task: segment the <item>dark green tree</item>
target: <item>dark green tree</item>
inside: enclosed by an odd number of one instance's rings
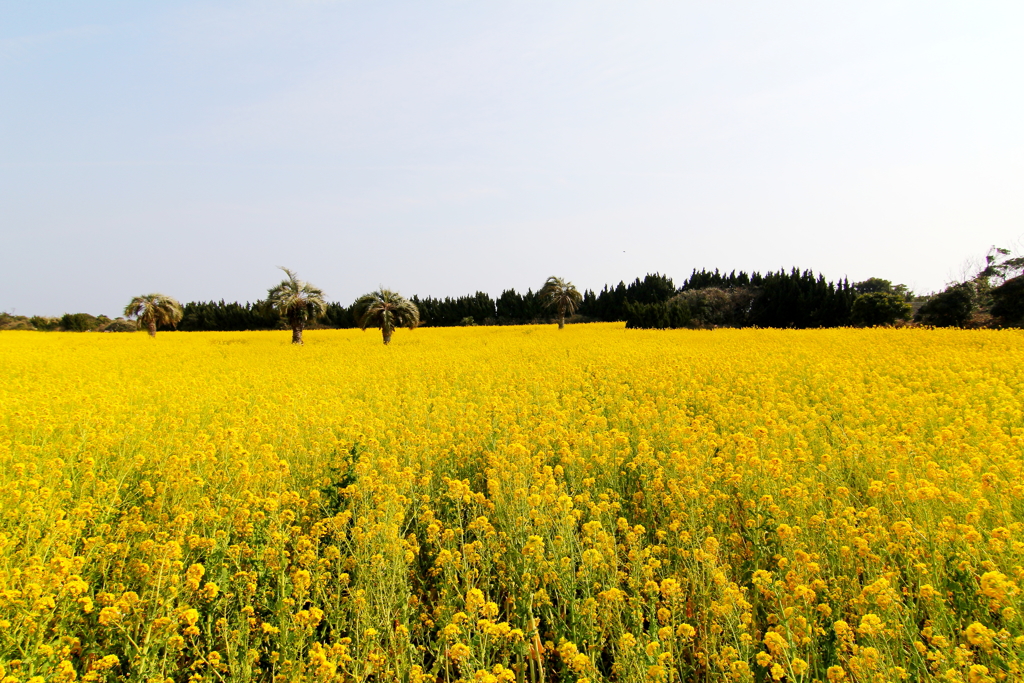
[[[941,327],[964,327],[970,319],[975,309],[974,292],[971,283],[961,283],[952,286],[940,293],[933,295],[918,311],[915,317],[916,321],[929,325]]]
[[[694,269],[689,277],[680,288],[680,291],[709,288],[728,289],[752,286],[757,287],[761,281],[761,276],[757,273],[749,275],[741,270],[738,274],[735,270],[726,276],[717,269],[713,272],[706,270],[698,271]]]
[[[907,303],[914,301],[915,295],[913,291],[909,290],[908,286],[902,283],[893,286],[891,291],[895,294],[902,297]]]
[[[899,295],[891,292],[875,291],[859,295],[852,304],[851,321],[855,324],[865,326],[873,326],[890,325],[901,319],[906,319],[912,316],[912,307]]]
[[[637,279],[626,288],[626,298],[631,301],[639,303],[658,303],[667,301],[677,293],[676,289],[671,278],[660,274],[647,274],[643,280]]]
[[[591,299],[582,299],[579,310],[582,315],[601,321],[610,322],[626,320],[627,316],[625,305],[628,299],[627,294],[627,286],[621,281],[613,288],[606,286]]]
[[[495,302],[487,293],[477,291],[474,295],[462,296],[454,298],[448,297],[441,299],[429,297],[422,299],[414,295],[411,300],[416,306],[419,312],[420,324],[426,326],[453,326],[462,325],[465,318],[473,318],[476,324],[482,324],[493,323],[497,317]]]
[[[234,331],[257,330],[273,330],[282,328],[282,317],[267,300],[258,300],[254,303],[242,303],[221,301],[189,302],[183,306],[183,317],[177,328],[184,331]]]
[[[624,306],[626,313],[626,327],[630,329],[670,329],[693,326],[693,317],[687,300],[681,297],[677,297],[668,301],[648,304],[628,302]]]
[[[893,286],[891,281],[875,277],[873,277],[861,282],[854,283],[853,288],[858,295],[876,293],[889,293],[893,292]]]
[[[998,319],[1005,325],[1019,326],[1024,325],[1024,274],[1007,280],[997,287],[991,290],[990,295],[993,302],[990,312],[992,316]]]
[[[795,268],[788,272],[768,273],[758,280],[759,293],[751,305],[747,323],[761,327],[792,328],[830,327],[846,325],[850,323],[850,313],[856,293],[846,282],[835,284],[826,281],[823,276],[815,276],[811,270],[800,271]]]
[[[521,295],[514,289],[504,290],[496,302],[496,316],[499,324],[521,324],[527,322],[530,318],[529,313],[526,309],[525,297]]]
[[[328,326],[339,329],[353,328],[357,326],[352,314],[352,306],[346,307],[337,302],[328,304],[324,317]]]

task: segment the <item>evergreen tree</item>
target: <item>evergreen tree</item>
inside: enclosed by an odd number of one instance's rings
[[[1001,285],[993,289],[990,293],[993,303],[990,311],[991,315],[999,319],[1004,325],[1024,326],[1024,274],[1004,281]]]
[[[892,292],[872,291],[859,295],[853,302],[851,317],[853,323],[867,326],[890,325],[901,319],[910,317],[913,308],[900,296]]]
[[[928,325],[942,327],[963,327],[968,323],[974,311],[975,306],[973,289],[970,283],[961,283],[951,286],[942,292],[931,297],[918,311],[915,320]]]

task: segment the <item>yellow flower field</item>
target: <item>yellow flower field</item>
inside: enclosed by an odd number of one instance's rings
[[[123,334],[0,332],[0,681],[545,681],[1017,681],[1024,678],[1021,590],[1024,576],[1024,334],[1014,330],[637,331],[602,325],[402,330],[388,348],[373,331],[307,331],[305,347],[292,347],[288,332]]]

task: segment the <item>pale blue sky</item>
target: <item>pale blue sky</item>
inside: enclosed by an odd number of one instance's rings
[[[344,304],[382,283],[408,294],[443,296],[534,287],[554,273],[590,289],[659,270],[681,282],[693,267],[756,270],[810,267],[830,278],[882,276],[925,290],[939,289],[968,257],[1024,237],[1024,3],[940,2],[341,2],[0,2],[0,310],[56,315],[77,310],[115,315],[132,295],[158,290],[181,299],[256,300],[281,277],[275,265],[287,265]]]

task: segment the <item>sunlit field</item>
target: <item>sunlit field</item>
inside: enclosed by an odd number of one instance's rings
[[[1016,330],[635,331],[604,325],[399,330],[388,348],[377,331],[307,331],[305,347],[292,347],[289,332],[119,334],[0,332],[0,681],[578,681],[1021,681],[1024,637],[1020,586],[1024,580],[1024,334]]]

